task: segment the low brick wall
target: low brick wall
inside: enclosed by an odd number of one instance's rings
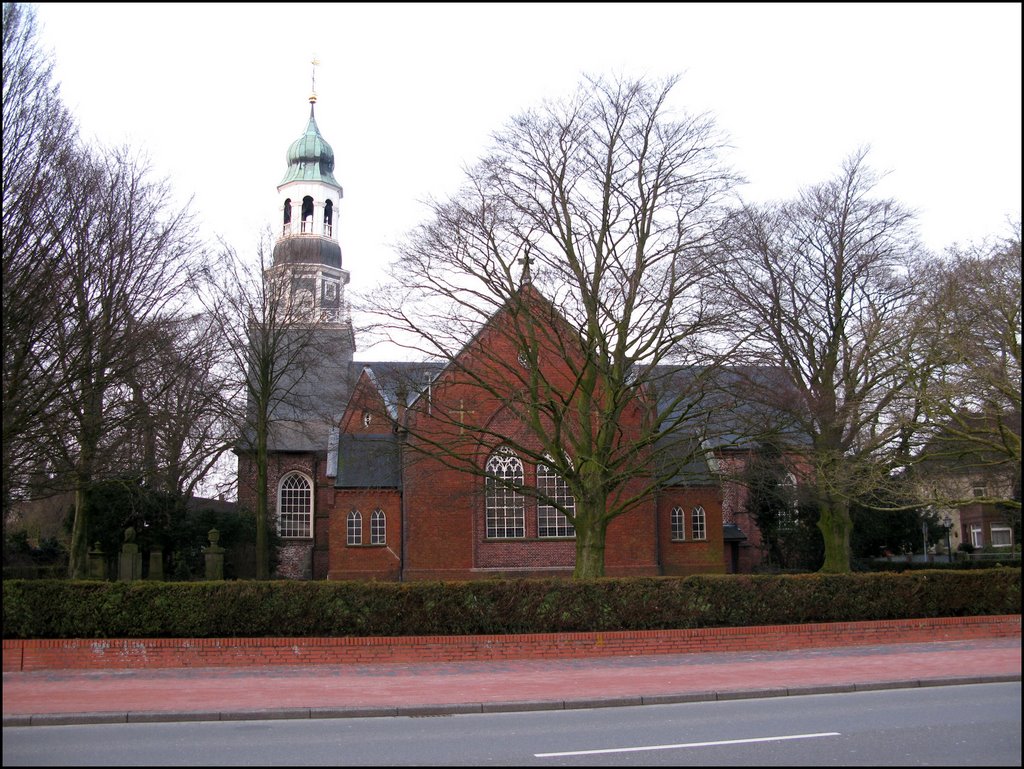
[[[311,664],[376,664],[558,658],[768,650],[960,640],[988,637],[1020,637],[1021,615],[1014,615],[674,630],[467,636],[296,638],[136,639],[48,639],[3,641],[3,672],[64,669],[109,669]]]

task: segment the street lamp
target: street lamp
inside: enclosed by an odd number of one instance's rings
[[[947,513],[943,515],[941,522],[945,530],[946,543],[947,549],[947,556],[949,563],[953,560],[950,542],[950,532],[953,522],[953,521],[950,515]]]

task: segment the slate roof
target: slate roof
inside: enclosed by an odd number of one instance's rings
[[[338,471],[335,480],[335,488],[399,488],[401,484],[400,454],[398,438],[395,434],[380,434],[362,435],[344,434],[339,437],[338,452]]]

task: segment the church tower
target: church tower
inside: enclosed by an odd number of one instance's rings
[[[278,226],[271,273],[288,285],[287,298],[293,310],[307,312],[314,323],[352,327],[344,297],[344,288],[349,281],[349,272],[343,269],[341,249],[338,240],[339,204],[343,196],[343,189],[334,176],[335,160],[334,151],[320,133],[315,117],[316,91],[310,95],[310,116],[305,132],[290,145],[287,154],[287,170],[278,187]]]
[[[344,292],[350,273],[344,269],[338,237],[339,207],[343,189],[334,176],[335,160],[334,151],[321,134],[315,118],[315,89],[310,97],[309,119],[304,133],[289,146],[286,157],[287,169],[277,188],[279,201],[271,266],[266,269],[266,279],[282,290],[281,297],[289,309],[290,326],[284,329],[281,348],[280,374],[267,437],[268,451],[267,476],[269,504],[281,542],[277,549],[277,577],[304,579],[327,577],[329,495],[334,485],[328,450],[350,393],[349,370],[355,348],[354,332]],[[255,460],[252,452],[239,452],[239,502],[254,504]]]

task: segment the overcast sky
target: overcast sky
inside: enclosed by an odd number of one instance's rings
[[[686,110],[712,112],[735,146],[728,159],[750,182],[740,191],[750,201],[791,196],[802,185],[824,180],[860,145],[871,145],[870,165],[890,173],[880,191],[919,211],[921,239],[932,249],[1007,232],[1007,220],[1021,218],[1021,4],[1010,4],[462,4],[40,4],[41,42],[54,53],[56,78],[85,135],[109,145],[126,142],[145,151],[182,197],[189,196],[208,233],[221,233],[241,251],[254,247],[260,226],[278,220],[276,186],[286,170],[285,151],[307,125],[312,57],[317,55],[317,125],[336,153],[336,177],[344,187],[340,239],[353,290],[367,289],[380,278],[378,267],[392,258],[391,244],[425,218],[421,200],[454,192],[464,167],[480,156],[491,134],[516,112],[572,91],[583,73],[658,77],[681,72],[675,105]]]

